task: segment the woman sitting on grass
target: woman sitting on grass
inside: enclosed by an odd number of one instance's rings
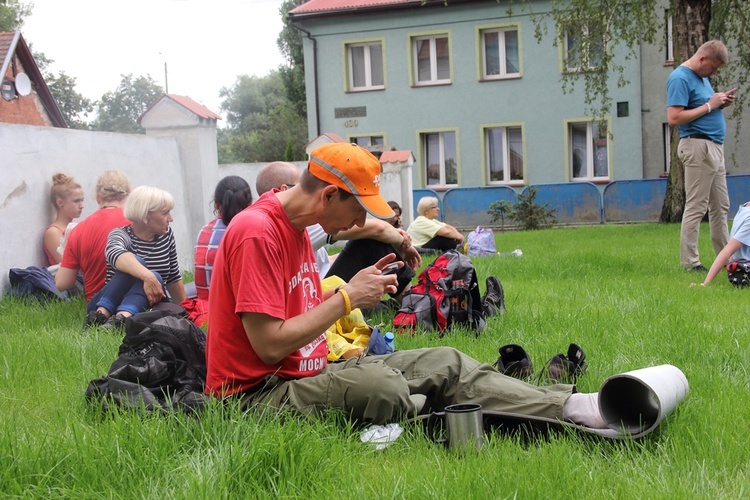
[[[63,257],[58,250],[63,236],[69,223],[80,216],[83,210],[84,194],[81,185],[71,177],[61,173],[53,175],[53,185],[50,191],[50,200],[56,211],[55,220],[45,230],[43,241],[44,251],[50,266],[59,265]]]
[[[422,197],[418,203],[417,210],[419,216],[412,222],[407,231],[411,237],[413,246],[425,250],[432,250],[442,252],[453,249],[462,244],[464,240],[464,236],[454,227],[436,219],[440,213],[440,211],[437,198],[433,197]]]
[[[214,261],[219,245],[227,226],[234,216],[249,206],[253,202],[251,186],[240,176],[227,176],[220,180],[215,189],[214,198],[214,211],[216,218],[203,227],[197,238],[194,254],[195,269],[194,280],[197,296],[201,300],[208,301],[211,276]]]
[[[730,263],[742,259],[750,259],[750,202],[740,206],[734,218],[729,241],[717,256],[709,270],[705,279],[700,285],[705,286],[712,282],[722,269]],[[689,286],[697,286],[695,282]]]
[[[172,220],[171,211],[175,203],[171,194],[155,187],[141,186],[132,191],[124,206],[124,216],[132,222],[130,226],[115,228],[109,234],[105,251],[107,262],[107,284],[90,301],[87,308],[88,314],[84,321],[84,328],[97,325],[104,325],[109,328],[122,328],[127,317],[145,310],[159,301],[168,300],[164,287],[170,292],[172,301],[179,304],[186,298],[178,264],[175,239],[169,224]]]

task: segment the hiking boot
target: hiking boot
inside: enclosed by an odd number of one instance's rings
[[[504,290],[498,278],[494,276],[490,276],[486,278],[486,289],[484,297],[481,300],[481,304],[486,317],[493,316],[506,311],[504,299]]]
[[[106,321],[101,328],[112,331],[119,330],[124,330],[127,317],[123,315],[118,313],[110,317]]]
[[[581,347],[574,343],[570,343],[567,356],[563,354],[556,354],[546,363],[545,368],[547,375],[547,381],[554,383],[574,383],[579,375],[583,375],[587,369],[587,365],[584,361],[586,356]]]
[[[108,319],[106,315],[97,309],[87,314],[85,318],[84,318],[82,330],[86,330],[93,327],[100,326],[106,323]]]
[[[529,378],[533,375],[533,367],[532,362],[527,352],[519,345],[512,344],[499,347],[499,352],[500,356],[493,365],[502,374],[523,380]]]

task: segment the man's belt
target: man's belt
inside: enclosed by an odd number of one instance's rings
[[[715,140],[704,134],[698,133],[694,134],[690,134],[682,138],[707,140],[713,142],[717,144],[722,145],[722,143]]]

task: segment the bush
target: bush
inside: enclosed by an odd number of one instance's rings
[[[518,201],[514,203],[506,200],[498,201],[491,203],[490,208],[487,212],[492,216],[492,222],[501,221],[501,228],[503,228],[505,223],[506,218],[516,223],[524,230],[529,230],[547,228],[556,223],[555,209],[549,209],[549,203],[540,205],[536,203],[536,187],[529,187],[518,196]]]

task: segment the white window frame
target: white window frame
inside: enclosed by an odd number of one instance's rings
[[[439,33],[441,34],[415,36],[411,37],[413,70],[412,70],[414,85],[419,86],[439,85],[451,83],[452,64],[451,60],[450,37],[448,33]],[[430,79],[419,81],[419,61],[418,54],[419,42],[428,41],[430,49]],[[448,78],[442,79],[438,78],[438,63],[436,43],[438,39],[446,39],[448,54]]]
[[[384,134],[373,134],[371,135],[359,135],[349,136],[349,142],[356,143],[365,149],[373,147],[383,147],[385,143]],[[367,144],[361,144],[359,141],[362,139],[366,139]],[[375,144],[373,139],[379,139],[381,144]]]
[[[563,65],[567,72],[571,72],[572,73],[595,69],[597,64],[591,60],[596,61],[596,57],[592,57],[592,51],[595,46],[590,43],[588,52],[586,54],[584,67],[575,66],[575,67],[569,65],[570,56],[569,58],[570,31],[566,30],[564,38],[563,53],[564,60]],[[590,38],[589,31],[589,27],[586,25],[581,26],[581,32],[579,36],[580,40]],[[603,54],[606,49],[603,40],[601,40],[601,48]]]
[[[517,78],[521,76],[521,60],[520,37],[520,30],[518,26],[508,26],[510,27],[491,28],[480,30],[481,50],[481,56],[482,78],[486,80],[494,80],[510,78]],[[487,69],[487,45],[486,36],[491,33],[497,34],[498,38],[498,44],[499,74],[488,74]],[[517,44],[518,58],[518,71],[514,72],[509,72],[506,64],[506,53],[505,34],[508,32],[515,32],[518,40]]]
[[[598,121],[586,120],[569,120],[566,124],[566,129],[568,153],[568,176],[571,181],[608,182],[611,176],[611,163],[610,159],[611,145],[608,130],[611,125],[607,120],[605,123],[607,128],[602,136],[599,130],[601,123]],[[576,148],[574,142],[573,126],[578,126],[586,124],[586,149],[585,156],[580,158],[583,162],[582,167],[585,171],[585,175],[580,175],[576,178],[574,170],[576,161],[575,156]],[[604,141],[606,148],[605,153],[607,170],[606,175],[595,175],[595,150],[600,146],[598,141]]]
[[[423,167],[425,187],[441,188],[458,186],[459,182],[458,147],[458,133],[454,130],[445,130],[443,131],[426,131],[420,133],[420,145],[423,161]],[[438,153],[439,179],[439,183],[433,184],[429,184],[430,178],[427,171],[429,165],[428,144],[428,136],[437,135],[439,140]],[[456,183],[446,183],[446,170],[445,165],[446,161],[445,134],[452,134],[454,143],[455,153]]]
[[[673,19],[669,9],[665,9],[665,15],[666,37],[665,36],[666,45],[665,49],[666,55],[666,63],[674,63],[674,58],[673,31]]]
[[[487,185],[509,185],[507,184],[522,185],[525,183],[525,167],[524,128],[521,124],[505,124],[507,125],[489,126],[483,128],[484,151],[486,160]],[[500,130],[503,180],[492,180],[492,154],[490,148],[490,132]],[[511,152],[509,135],[511,130],[519,130],[521,135],[521,179],[511,179]]]
[[[375,41],[350,43],[346,43],[346,50],[348,70],[348,90],[352,92],[368,91],[385,89],[384,44],[382,40]],[[355,86],[353,53],[352,49],[356,47],[363,47],[363,66],[365,70],[365,85],[361,86]],[[383,80],[383,84],[373,84],[372,79],[373,69],[371,55],[371,47],[377,45],[381,47],[381,72]]]

